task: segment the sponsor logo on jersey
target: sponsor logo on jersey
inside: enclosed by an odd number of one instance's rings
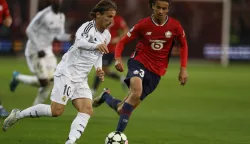
[[[162,40],[148,40],[152,43],[164,43],[168,41]]]
[[[151,46],[153,50],[160,50],[164,47],[164,43],[168,41],[162,40],[148,40],[151,42]]]

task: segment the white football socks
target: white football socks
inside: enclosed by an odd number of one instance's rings
[[[38,86],[39,88],[40,85],[37,77],[35,76],[31,76],[27,75],[19,74],[16,79],[20,82],[23,82],[25,84],[34,86]]]
[[[90,115],[85,113],[81,113],[79,111],[76,117],[72,123],[71,125],[71,129],[69,135],[69,140],[74,142],[78,139],[80,138],[86,127],[89,119],[90,117]]]
[[[34,118],[42,116],[45,116],[52,117],[51,107],[52,106],[43,104],[40,104],[33,106],[21,111],[21,112],[17,114],[17,119],[21,119],[25,117],[30,117]]]

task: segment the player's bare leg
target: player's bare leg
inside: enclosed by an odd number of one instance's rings
[[[104,92],[98,97],[94,99],[93,106],[96,107],[100,106],[103,102],[105,102],[120,115],[120,119],[117,127],[117,131],[119,131],[123,132],[125,129],[130,116],[131,115],[133,110],[139,105],[141,101],[140,99],[142,92],[142,82],[141,78],[137,77],[132,77],[130,80],[130,89],[128,95],[121,101],[112,97],[109,93],[105,92]]]
[[[76,117],[72,123],[71,125],[71,129],[69,134],[68,139],[65,144],[73,144],[77,141],[76,140],[80,138],[86,127],[89,119],[91,116],[93,112],[92,105],[92,100],[87,98],[81,98],[73,100],[73,104],[78,111],[78,113]]]
[[[142,94],[143,87],[142,86],[142,82],[141,78],[137,77],[132,77],[130,80],[130,89],[128,97],[126,98],[124,103],[120,103],[117,109],[118,114],[119,112],[120,117],[117,128],[116,130],[122,132],[124,131],[126,127],[130,116],[135,108],[139,105],[141,101],[140,98]]]

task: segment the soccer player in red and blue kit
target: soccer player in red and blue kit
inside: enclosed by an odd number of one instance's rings
[[[167,67],[172,48],[176,39],[179,43],[180,47],[180,55],[181,63],[179,76],[179,80],[182,86],[186,84],[188,75],[186,69],[187,65],[188,53],[188,48],[186,40],[185,33],[181,25],[178,21],[171,17],[167,15],[169,10],[170,0],[149,0],[153,12],[152,16],[143,19],[138,22],[116,46],[115,55],[116,62],[115,65],[116,69],[121,72],[124,71],[121,55],[125,44],[137,38],[138,40],[135,51],[131,58],[128,61],[128,71],[126,79],[124,81],[129,88],[129,92],[123,101],[113,98],[110,94],[108,90],[106,90],[98,97],[94,99],[93,104],[94,107],[98,107],[105,102],[120,115],[120,117],[117,128],[116,130],[122,132],[124,131],[127,125],[129,118],[133,111],[148,95],[154,91],[158,84],[161,78],[166,72]]]
[[[110,70],[110,68],[109,68],[112,63],[114,59],[114,53],[116,44],[125,36],[129,29],[123,17],[118,15],[117,14],[114,18],[112,23],[110,27],[108,28],[111,35],[111,40],[108,46],[109,53],[102,56],[103,67],[102,68],[105,73],[105,76],[107,76],[115,80],[121,81],[122,82],[122,86],[126,87],[123,81],[124,80],[123,76],[120,76],[116,73]],[[95,78],[92,89],[92,94],[94,95],[96,91],[99,86],[101,81],[100,81],[99,77],[95,76]]]

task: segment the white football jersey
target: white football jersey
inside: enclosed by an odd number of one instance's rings
[[[68,51],[69,52],[65,53],[61,61],[58,65],[54,74],[56,76],[64,75],[71,79],[72,81],[77,82],[82,82],[87,79],[87,77],[91,70],[94,65],[96,69],[99,68],[97,67],[102,68],[102,56],[103,54],[96,49],[97,45],[101,44],[105,44],[108,45],[110,41],[111,37],[111,35],[108,30],[104,30],[103,32],[99,32],[95,26],[95,21],[93,20],[85,23],[77,30],[76,34],[76,38],[74,43]]]
[[[65,15],[62,13],[54,13],[51,7],[52,6],[49,6],[38,13],[33,19],[29,25],[26,30],[26,33],[29,39],[27,43],[27,46],[25,51],[25,55],[28,56],[32,54],[36,53],[41,50],[45,51],[47,55],[49,55],[53,54],[52,49],[52,44],[54,39],[56,38],[59,40],[65,41],[69,41],[70,40],[70,36],[69,34],[65,34],[65,26],[64,28],[65,20]]]

